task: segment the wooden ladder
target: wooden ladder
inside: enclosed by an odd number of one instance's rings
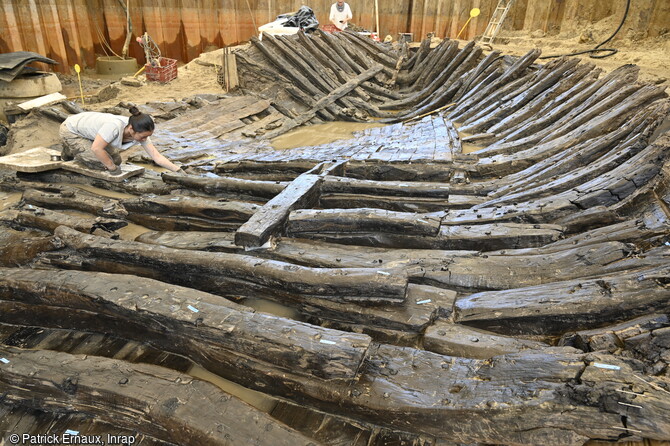
[[[491,44],[499,32],[513,2],[513,0],[499,0],[498,4],[485,31],[480,39],[481,43]]]

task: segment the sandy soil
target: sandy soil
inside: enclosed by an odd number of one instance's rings
[[[635,64],[641,67],[639,80],[670,87],[670,31],[660,37],[652,38],[645,38],[636,30],[627,28],[625,24],[612,40],[601,47],[619,50],[616,54],[602,59],[592,58],[587,54],[575,56],[602,68],[607,72],[626,64]],[[600,21],[579,26],[578,30],[570,31],[554,35],[548,35],[539,30],[529,33],[525,32],[501,31],[497,40],[492,47],[506,54],[515,55],[522,55],[534,48],[541,48],[542,56],[561,55],[593,49],[597,45],[610,37],[621,23],[621,17],[615,16],[610,16]]]
[[[82,78],[85,96],[95,94],[106,87],[110,92],[105,97],[103,93],[103,101],[93,103],[87,102],[86,107],[92,110],[96,110],[117,105],[121,101],[139,104],[155,101],[177,101],[198,93],[207,93],[220,94],[224,93],[222,87],[218,84],[215,64],[220,64],[222,50],[202,54],[200,58],[178,68],[178,74],[177,78],[166,84],[148,81],[143,73],[134,78],[142,84],[138,87],[125,85],[97,75],[92,72],[86,73]],[[81,104],[76,76],[59,76],[63,85],[64,94],[76,102]],[[118,92],[114,91],[114,87],[118,88]]]

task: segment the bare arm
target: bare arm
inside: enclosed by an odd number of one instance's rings
[[[146,152],[152,159],[156,164],[169,170],[173,172],[176,172],[180,170],[180,167],[174,164],[159,152],[154,145],[149,141],[145,146],[143,146]]]
[[[92,144],[91,149],[93,153],[96,157],[108,170],[112,171],[116,169],[117,167],[112,159],[105,150],[108,144],[99,134],[97,134]]]

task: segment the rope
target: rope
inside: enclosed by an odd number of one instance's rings
[[[159,66],[161,55],[160,49],[150,36],[145,32],[141,37],[137,38],[138,43],[143,49],[145,54],[146,62],[147,63],[154,67]]]
[[[619,51],[617,49],[609,48],[599,48],[614,38],[621,29],[627,17],[630,7],[631,0],[627,0],[625,11],[622,19],[618,27],[611,36],[604,41],[599,44],[592,49],[568,54],[559,55],[543,56],[538,59],[545,59],[561,57],[566,56],[574,56],[583,54],[603,52],[608,52],[605,54],[598,55],[596,54],[592,54],[588,57],[602,59],[614,55]]]
[[[109,54],[105,48],[106,47],[115,57],[122,58],[116,53],[115,53],[107,41],[102,32],[98,23],[96,14],[94,16],[96,19],[93,20],[96,32],[99,40],[102,46],[102,49],[106,56],[109,57]],[[87,0],[87,6],[90,12],[89,2]]]
[[[254,28],[254,34],[257,30],[258,29],[256,24],[254,15],[252,11],[248,0],[246,0],[246,2],[251,18]]]

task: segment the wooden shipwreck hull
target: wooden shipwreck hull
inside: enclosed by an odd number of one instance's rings
[[[589,440],[670,440],[670,133],[664,133],[670,102],[662,88],[637,83],[637,67],[626,65],[606,75],[579,59],[559,58],[541,66],[537,49],[517,59],[447,40],[432,48],[427,40],[417,49],[377,44],[355,33],[318,33],[255,39],[236,55],[245,95],[195,98],[160,124],[155,139],[167,156],[184,164],[189,174],[148,172],[115,184],[65,171],[3,174],[0,188],[23,195],[19,205],[0,214],[2,257],[0,268],[0,408],[0,430],[23,433],[21,419],[33,420],[33,433],[66,421],[86,432],[132,433],[144,444],[281,444],[372,445],[515,444],[580,445]],[[386,123],[331,143],[288,150],[275,150],[268,140],[301,125],[337,120],[364,121],[371,117]],[[257,409],[189,375],[195,366],[266,396],[273,407]],[[252,309],[259,300],[281,307],[279,316]]]

